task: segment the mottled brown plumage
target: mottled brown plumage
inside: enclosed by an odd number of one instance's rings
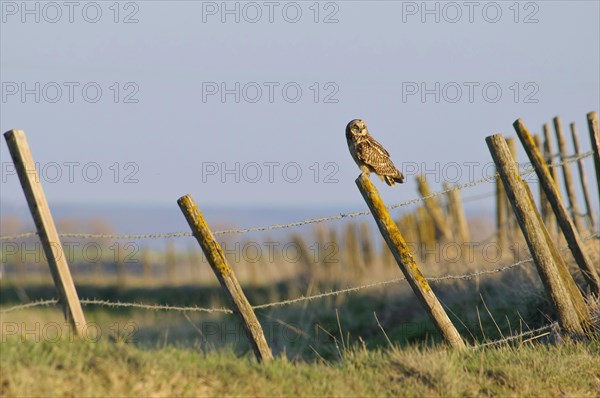
[[[393,186],[396,182],[400,183],[404,183],[404,176],[395,166],[391,160],[389,154],[385,148],[370,135],[364,121],[358,119],[354,119],[347,124],[346,131],[346,136],[348,147],[353,158],[363,173],[375,172],[382,181],[386,182],[389,186]]]

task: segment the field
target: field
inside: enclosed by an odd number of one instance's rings
[[[175,346],[147,349],[142,349],[126,344],[20,343],[13,342],[3,344],[2,366],[3,372],[0,394],[4,396],[228,396],[500,396],[562,396],[595,397],[600,389],[600,343],[564,343],[559,345],[525,344],[518,348],[494,347],[473,351],[455,352],[440,348],[366,349],[357,344],[341,351],[342,359],[335,361],[297,362],[280,357],[268,365],[259,365],[248,355],[241,358],[229,350],[207,353]]]
[[[108,264],[95,273],[83,266],[75,267],[75,280],[80,298],[108,300],[112,303],[142,303],[150,308],[117,307],[101,304],[83,304],[89,328],[83,342],[73,337],[58,306],[39,306],[2,313],[1,396],[71,396],[140,395],[144,396],[253,395],[376,395],[380,396],[467,395],[596,396],[600,383],[599,340],[576,342],[560,339],[555,326],[546,328],[555,317],[532,262],[524,262],[527,252],[510,251],[496,261],[488,261],[476,250],[473,263],[441,261],[435,255],[423,253],[422,266],[435,291],[462,336],[474,347],[487,343],[492,345],[456,352],[443,347],[440,336],[404,280],[395,281],[401,274],[369,229],[351,223],[338,232],[341,250],[335,257],[338,262],[326,263],[312,257],[294,262],[246,263],[230,259],[251,304],[272,303],[386,281],[383,285],[255,310],[276,360],[268,365],[257,364],[237,319],[229,314],[197,312],[190,308],[221,308],[229,306],[206,261],[190,262],[195,256],[182,252],[153,252],[152,280],[142,274],[143,266],[136,263],[120,278]],[[30,266],[17,279],[11,268],[0,284],[0,296],[4,309],[20,302],[55,298],[56,292],[47,273]],[[313,236],[292,235],[281,240],[307,246],[323,232],[316,229]],[[586,246],[598,264],[599,256],[596,238]],[[175,258],[174,280],[170,280],[166,267],[168,257]],[[362,228],[364,238],[359,248],[352,242]],[[448,275],[467,275],[484,271],[480,276],[444,279]],[[493,342],[516,335],[515,339],[499,344]],[[170,305],[172,309],[156,309],[155,305]],[[578,274],[575,264],[570,264],[573,276]],[[364,262],[365,252],[373,258]]]
[[[201,1],[129,0],[69,2],[0,0],[0,133],[0,397],[388,396],[393,397],[600,397],[600,33],[600,1]]]
[[[0,288],[1,396],[68,396],[331,395],[422,396],[432,395],[597,396],[600,386],[600,305],[593,293],[598,287],[592,276],[600,263],[599,237],[591,216],[574,213],[581,238],[576,245],[566,230],[564,217],[548,208],[547,194],[540,192],[538,213],[536,202],[515,172],[500,167],[500,179],[496,179],[496,229],[491,219],[466,218],[458,187],[433,193],[424,177],[416,179],[421,198],[395,207],[420,203],[413,211],[403,209],[392,218],[366,175],[356,180],[375,220],[355,220],[367,212],[244,230],[218,230],[210,234],[202,215],[185,213],[195,234],[117,235],[111,232],[81,233],[68,222],[59,221],[63,246],[77,249],[65,253],[77,292],[86,317],[77,336],[63,315],[49,271],[58,261],[47,261],[35,235],[14,228],[20,222],[5,218],[3,229],[14,235],[3,235]],[[138,246],[137,240],[166,238],[166,245]],[[494,138],[505,147],[505,159],[513,159],[502,136]],[[203,249],[177,240],[195,238]],[[587,254],[578,258],[568,246],[580,248]],[[590,265],[588,276],[581,270]]]

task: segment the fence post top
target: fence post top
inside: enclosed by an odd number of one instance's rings
[[[500,133],[498,133],[488,136],[485,138],[486,142],[490,142],[494,140],[500,139],[504,140],[504,136]]]
[[[186,194],[182,196],[176,201],[181,204],[182,203],[185,201],[189,201],[189,200],[193,199],[191,194]]]
[[[24,136],[25,134],[26,133],[22,130],[16,129],[12,129],[4,133],[5,139],[11,139],[16,136]]]

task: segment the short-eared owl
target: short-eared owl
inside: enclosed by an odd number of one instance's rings
[[[369,134],[365,122],[359,119],[354,119],[347,124],[346,131],[346,138],[351,155],[363,173],[369,174],[371,171],[377,174],[381,180],[391,186],[395,185],[395,182],[404,183],[404,176],[394,165],[390,158],[390,156],[386,149]]]

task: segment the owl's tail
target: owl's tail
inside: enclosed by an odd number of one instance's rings
[[[396,174],[392,175],[388,175],[384,176],[384,179],[388,186],[394,186],[396,182],[399,183],[404,183],[405,179],[402,173],[398,170],[396,170]]]

